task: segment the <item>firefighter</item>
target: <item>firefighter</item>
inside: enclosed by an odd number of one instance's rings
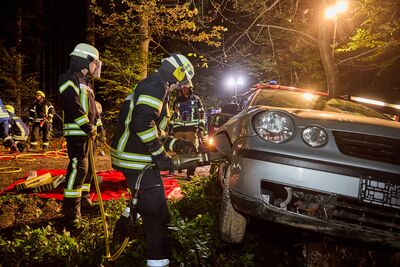
[[[68,156],[70,161],[67,170],[66,177],[68,181],[64,189],[64,194],[62,208],[65,222],[70,229],[75,229],[76,223],[81,219],[81,209],[91,208],[93,205],[89,198],[91,180],[92,176],[88,174],[88,170],[92,168],[89,163],[89,138],[94,142],[97,134],[96,127],[97,112],[95,104],[94,93],[90,83],[90,77],[99,77],[102,63],[99,59],[99,53],[97,49],[91,45],[84,43],[79,43],[74,49],[70,55],[70,65],[66,72],[59,76],[59,102],[63,112],[63,134],[66,138],[67,144]]]
[[[36,91],[35,96],[35,102],[30,111],[28,122],[31,127],[32,125],[31,148],[36,149],[39,143],[40,136],[40,132],[42,132],[42,147],[45,151],[49,146],[49,141],[50,135],[52,128],[52,124],[54,113],[54,108],[52,104],[46,100],[45,93],[41,91]]]
[[[194,94],[193,89],[192,83],[188,83],[187,85],[182,87],[179,94],[174,102],[173,107],[174,113],[172,121],[171,121],[173,133],[175,138],[188,140],[194,142],[197,147],[202,146],[199,141],[205,136],[205,123],[204,110],[201,98]],[[187,180],[195,173],[195,168],[187,170]]]
[[[117,129],[111,143],[112,166],[123,173],[132,192],[134,192],[135,184],[140,173],[148,164],[155,163],[156,167],[151,168],[145,172],[140,186],[138,208],[143,221],[147,250],[147,266],[168,266],[170,254],[170,241],[168,231],[169,213],[160,171],[165,170],[173,171],[173,160],[167,155],[166,151],[187,152],[195,148],[194,143],[166,136],[168,124],[168,102],[169,94],[177,88],[191,81],[194,74],[194,68],[188,59],[180,54],[172,54],[170,57],[163,59],[160,68],[148,77],[140,82],[131,94],[127,97],[120,110],[117,125]]]
[[[3,145],[6,147],[12,147],[12,146],[14,142],[12,138],[9,134],[10,125],[11,121],[11,118],[4,105],[2,102],[1,98],[0,100],[0,138],[3,139]]]
[[[29,129],[27,125],[22,121],[22,119],[17,116],[16,117],[15,111],[13,106],[9,105],[5,105],[4,107],[8,112],[10,116],[11,120],[9,132],[9,134],[12,138],[13,142],[12,146],[12,150],[17,150],[21,152],[24,152],[28,146],[27,144],[27,140],[29,135]]]

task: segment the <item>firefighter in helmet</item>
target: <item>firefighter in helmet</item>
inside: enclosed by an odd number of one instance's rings
[[[40,137],[40,132],[42,132],[42,148],[46,150],[49,146],[49,141],[50,135],[52,128],[52,124],[54,113],[54,108],[52,104],[46,100],[45,93],[41,91],[36,91],[35,96],[35,102],[30,110],[28,122],[32,127],[31,144],[31,148],[35,149],[38,146]]]
[[[139,82],[131,94],[127,97],[120,110],[117,125],[117,129],[112,140],[111,146],[112,168],[122,171],[132,192],[134,192],[135,185],[139,175],[148,164],[155,163],[155,167],[151,168],[144,172],[140,188],[138,208],[143,221],[147,250],[147,266],[168,266],[170,254],[169,236],[167,224],[169,223],[169,213],[163,185],[160,174],[160,170],[168,170],[172,171],[174,167],[172,159],[167,155],[166,151],[187,152],[195,148],[194,144],[188,141],[175,139],[166,135],[168,124],[168,99],[171,92],[190,82],[194,74],[194,68],[188,59],[180,54],[173,54],[167,58],[163,59],[161,65],[158,70],[145,79]]]
[[[191,82],[181,87],[180,93],[175,100],[173,105],[173,109],[174,113],[171,121],[172,129],[175,138],[183,139],[191,141],[196,144],[197,148],[198,147],[203,145],[199,142],[205,134],[205,116],[203,105],[201,100],[199,96],[195,95],[193,91],[193,86]],[[187,169],[187,179],[190,179],[190,176],[194,174],[195,169]]]
[[[70,161],[67,170],[66,177],[68,181],[64,189],[64,194],[62,210],[67,226],[74,230],[77,221],[81,219],[81,209],[87,209],[93,206],[89,196],[92,175],[88,175],[88,171],[91,167],[89,161],[89,140],[94,141],[97,135],[96,126],[97,113],[94,93],[90,81],[90,77],[99,77],[102,63],[99,59],[99,52],[94,46],[84,43],[78,43],[70,55],[70,64],[66,72],[60,75],[59,80],[59,102],[63,112],[63,134],[66,138],[67,144],[68,156]]]
[[[4,105],[1,99],[0,100],[0,138],[3,139],[3,145],[6,147],[12,147],[12,146],[14,142],[12,138],[9,134],[9,133],[11,118]]]
[[[9,114],[11,119],[10,124],[9,135],[10,137],[11,135],[13,144],[12,143],[11,147],[13,150],[17,150],[21,152],[25,151],[28,146],[27,144],[27,140],[29,135],[29,129],[27,125],[23,122],[21,118],[16,115],[15,112],[14,107],[10,105],[4,105],[5,108]]]

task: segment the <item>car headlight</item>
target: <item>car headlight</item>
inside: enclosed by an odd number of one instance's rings
[[[309,126],[302,130],[302,138],[304,142],[308,145],[312,147],[320,147],[326,144],[327,140],[327,133],[321,127],[315,126]]]
[[[290,139],[294,134],[294,124],[291,118],[287,115],[281,112],[275,111],[264,111],[266,112],[261,112],[257,114],[253,117],[253,127],[257,134],[264,139],[269,142],[274,143],[281,143],[286,141]]]

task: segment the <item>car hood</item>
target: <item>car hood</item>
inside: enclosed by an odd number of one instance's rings
[[[299,109],[263,106],[261,107],[253,107],[243,111],[231,119],[218,130],[216,133],[227,132],[232,139],[232,143],[240,136],[253,136],[256,134],[252,128],[251,123],[251,118],[257,113],[264,110],[272,110],[281,111],[287,113],[293,117],[295,117],[296,125],[301,128],[311,125],[318,125],[328,130],[337,131],[344,131],[383,136],[399,139],[400,133],[400,123],[394,121],[351,114],[324,111],[304,109]]]
[[[394,121],[357,115],[351,114],[331,112],[315,110],[290,109],[289,109],[279,108],[282,110],[286,110],[287,112],[297,116],[298,117],[313,120],[311,119],[320,120],[335,121],[355,123],[362,124],[376,125],[400,129],[400,123]],[[271,108],[264,108],[267,109],[271,110]]]

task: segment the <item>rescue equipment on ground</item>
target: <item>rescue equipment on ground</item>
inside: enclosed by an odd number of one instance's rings
[[[51,176],[50,172],[37,176],[36,172],[32,170],[29,174],[27,179],[23,182],[16,185],[15,184],[15,189],[18,191],[24,191],[22,190],[32,189],[35,193],[47,191],[52,190],[58,187],[61,183],[65,181],[65,176],[63,175]]]

